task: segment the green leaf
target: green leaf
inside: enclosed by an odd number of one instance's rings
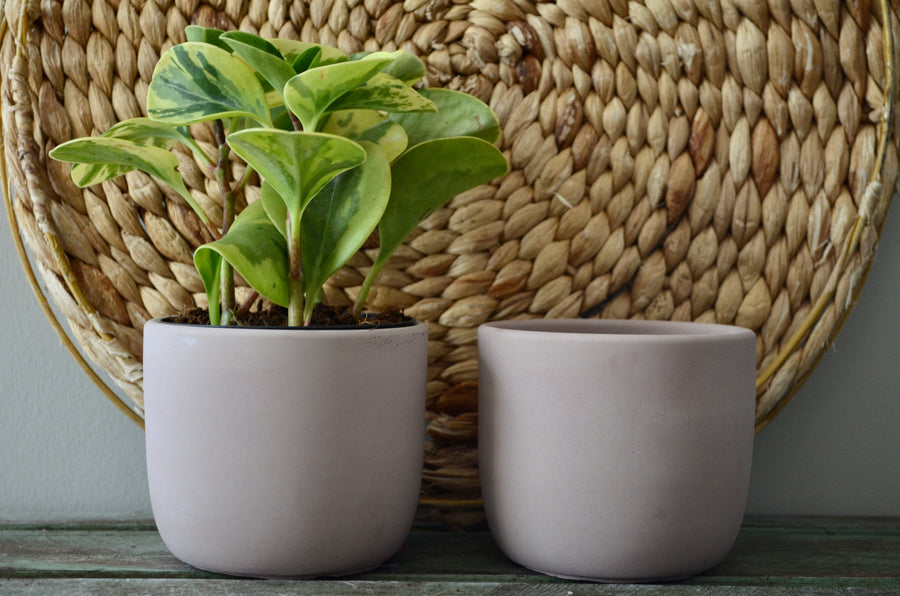
[[[146,172],[169,185],[191,206],[204,223],[208,223],[208,218],[188,190],[178,171],[178,160],[169,150],[151,145],[141,145],[126,139],[103,137],[85,137],[64,143],[51,150],[50,156],[61,161],[109,166],[121,173],[136,169]],[[84,187],[104,180],[90,177],[73,179],[77,185]],[[105,170],[98,174],[106,174],[111,170]]]
[[[359,167],[346,171],[335,178],[316,195],[305,210],[301,222],[301,239],[304,282],[308,308],[312,308],[325,281],[357,252],[377,226],[387,205],[390,194],[390,165],[382,150],[374,143],[362,142],[367,154],[367,160]]]
[[[371,54],[362,60],[342,62],[313,68],[295,76],[286,84],[284,96],[286,105],[298,117],[306,131],[316,131],[320,119],[332,103],[345,93],[369,80],[396,57],[397,53],[392,54],[378,53]]]
[[[346,60],[346,54],[338,48],[331,46],[281,38],[275,38],[268,41],[278,49],[285,58],[289,59],[293,59],[312,48],[319,48],[323,62],[342,58]]]
[[[296,56],[292,62],[292,68],[295,73],[300,73],[317,66],[319,64],[322,54],[322,48],[314,45]]]
[[[273,128],[289,132],[295,130],[293,122],[291,119],[291,114],[283,104],[272,107],[272,122]]]
[[[378,73],[365,83],[345,93],[329,106],[329,110],[364,109],[379,110],[387,112],[410,112],[429,111],[433,112],[437,110],[436,105],[423,96],[407,84],[396,78],[383,73]]]
[[[280,59],[284,59],[282,53],[270,41],[259,36],[245,31],[229,31],[221,34],[221,39],[226,43],[229,48],[233,48],[233,44],[236,43],[242,46],[250,46]]]
[[[414,84],[425,76],[426,72],[425,66],[421,59],[409,52],[403,51],[395,60],[382,70],[383,73],[390,75],[410,85]]]
[[[287,237],[287,207],[284,201],[278,193],[272,187],[269,183],[264,181],[261,187],[261,192],[259,201],[263,206],[266,213],[272,223],[286,239]]]
[[[195,42],[211,44],[221,48],[230,52],[230,48],[223,42],[220,39],[224,31],[213,28],[207,28],[196,25],[190,25],[185,28],[186,41],[191,42]]]
[[[263,177],[281,197],[287,206],[292,219],[298,219],[308,203],[318,191],[336,175],[363,162],[366,156],[365,150],[357,143],[341,137],[320,133],[288,132],[271,129],[256,128],[239,131],[228,136],[228,142],[234,152],[241,157]]]
[[[285,85],[295,74],[290,62],[285,59],[277,48],[265,39],[245,32],[233,31],[222,35],[221,39],[239,56],[258,72],[263,78],[279,95],[283,95]]]
[[[386,155],[388,162],[392,162],[407,149],[407,135],[402,126],[388,119],[385,115],[373,110],[343,110],[329,113],[322,127],[322,132],[346,137],[357,142],[368,141],[379,145]]]
[[[208,300],[208,309],[211,325],[219,325],[221,321],[220,290],[220,280],[222,256],[214,250],[202,250],[201,246],[193,255],[195,267],[202,281]]]
[[[152,119],[178,125],[185,125],[208,120],[236,117],[248,117],[264,125],[271,125],[269,110],[264,91],[252,68],[241,59],[218,47],[204,43],[190,42],[174,46],[163,55],[156,67],[149,87],[147,100],[148,114]]]
[[[258,200],[246,207],[236,219],[226,235],[218,240],[201,246],[195,251],[194,260],[199,272],[202,266],[205,273],[204,284],[208,291],[213,280],[210,275],[210,264],[214,262],[214,257],[203,253],[214,252],[223,258],[263,297],[277,304],[284,306],[288,305],[288,268],[286,244],[283,237],[271,222],[266,214],[262,204]]]
[[[461,192],[487,182],[506,173],[508,166],[501,152],[489,142],[474,137],[429,140],[411,148],[392,165],[392,184],[390,200],[379,225],[381,245],[377,261],[380,267],[413,230],[423,218]]]
[[[425,141],[433,139],[466,136],[476,137],[492,143],[499,139],[500,130],[499,123],[496,116],[488,106],[476,98],[461,92],[437,88],[420,89],[421,94],[436,105],[438,112],[393,113],[389,117],[403,126],[409,137],[409,143],[411,147]]]

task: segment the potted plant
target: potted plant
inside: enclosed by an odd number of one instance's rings
[[[198,567],[218,572],[269,577],[340,575],[375,567],[400,548],[412,522],[418,496],[422,460],[427,327],[412,320],[392,325],[364,312],[367,295],[389,258],[423,217],[458,193],[506,173],[506,160],[493,144],[500,132],[496,117],[484,103],[450,90],[413,88],[426,72],[420,59],[403,51],[346,56],[334,47],[193,27],[186,30],[187,42],[168,49],[157,65],[147,94],[147,117],[120,122],[101,136],[68,141],[51,151],[51,157],[73,163],[72,178],[82,188],[139,168],[170,188],[167,200],[182,201],[194,210],[211,239],[194,251],[194,263],[207,294],[209,325],[182,324],[171,320],[149,321],[144,330],[144,382],[148,475],[154,516],[163,539],[174,555]],[[317,327],[325,283],[377,231],[379,251],[350,311],[351,326]],[[181,143],[213,174],[221,192],[221,221],[196,201],[181,176],[172,147]],[[285,324],[274,329],[240,324],[257,296],[286,310]],[[235,300],[235,271],[256,292],[241,305]],[[216,146],[212,150],[190,133],[211,122]],[[246,190],[259,179],[257,200]]]

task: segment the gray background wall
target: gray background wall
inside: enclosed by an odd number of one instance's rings
[[[900,293],[900,205],[889,215],[878,256],[859,302],[837,342],[787,408],[756,440],[748,513],[765,514],[900,516],[900,341],[900,310],[897,297]],[[0,217],[0,350],[0,521],[148,520],[151,516],[144,465],[143,433],[103,397],[62,346],[38,306],[17,260],[5,217]]]

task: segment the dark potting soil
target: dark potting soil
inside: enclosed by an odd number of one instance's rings
[[[361,323],[354,317],[349,307],[335,307],[322,304],[318,304],[314,309],[311,326],[316,327],[354,327],[362,325],[376,327],[382,325],[410,322],[411,318],[398,311],[389,311],[382,313],[369,313]],[[236,326],[271,327],[288,327],[287,308],[274,305],[257,311],[240,314],[236,321]],[[184,324],[209,325],[209,317],[207,309],[197,308],[192,308],[170,318],[171,322]]]

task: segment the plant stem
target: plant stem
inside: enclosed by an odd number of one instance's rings
[[[240,306],[237,311],[237,316],[243,316],[247,315],[250,311],[254,303],[259,297],[259,293],[253,290],[250,295]]]
[[[316,306],[321,303],[328,305],[327,297],[323,293],[323,289],[321,287],[312,292],[306,292],[305,299],[304,316],[304,326],[311,326]]]
[[[218,147],[219,152],[218,161],[215,168],[215,178],[218,184],[223,201],[223,213],[222,234],[225,235],[233,222],[235,215],[235,196],[230,183],[230,177],[231,171],[228,167],[229,163],[230,147],[226,141],[224,126],[221,120],[215,120],[213,123],[214,133]]]
[[[386,262],[380,255],[373,264],[361,287],[354,304],[353,315],[355,319],[360,320],[368,295],[377,277]]]
[[[304,308],[304,279],[302,267],[300,236],[300,218],[292,218],[289,212],[287,224],[287,239],[289,255],[289,273],[288,278],[289,289],[288,326],[301,326]]]
[[[220,295],[221,325],[225,326],[233,324],[233,318],[235,307],[234,279],[233,268],[228,262],[222,259],[221,263],[220,282]]]
[[[297,279],[292,276],[289,279],[289,294],[288,317],[288,326],[293,327],[301,327],[303,322],[302,316],[304,305],[303,286],[302,279]]]
[[[230,181],[231,171],[229,165],[230,148],[226,141],[226,135],[222,121],[217,119],[213,123],[214,133],[218,147],[219,155],[215,170],[215,175],[223,201],[223,212],[222,233],[223,237],[227,233],[235,218],[235,196]],[[222,325],[231,325],[235,308],[234,274],[232,266],[223,259],[220,280],[220,301],[222,313]]]
[[[236,198],[243,190],[250,178],[254,172],[253,168],[248,165],[247,166],[241,179],[238,183],[233,189],[233,193]]]
[[[221,238],[221,234],[217,228],[211,222],[207,221],[204,225],[207,230],[210,234],[213,240],[217,240]]]
[[[304,294],[304,284],[301,255],[300,236],[300,217],[293,218],[288,211],[286,226],[289,257],[289,266],[288,287],[289,293],[288,316],[288,326],[302,326],[304,322],[303,318],[305,305]],[[303,127],[298,117],[288,109],[289,116],[295,131],[302,131]]]
[[[298,117],[292,112],[288,111],[291,121],[295,131],[302,131],[303,127]]]

